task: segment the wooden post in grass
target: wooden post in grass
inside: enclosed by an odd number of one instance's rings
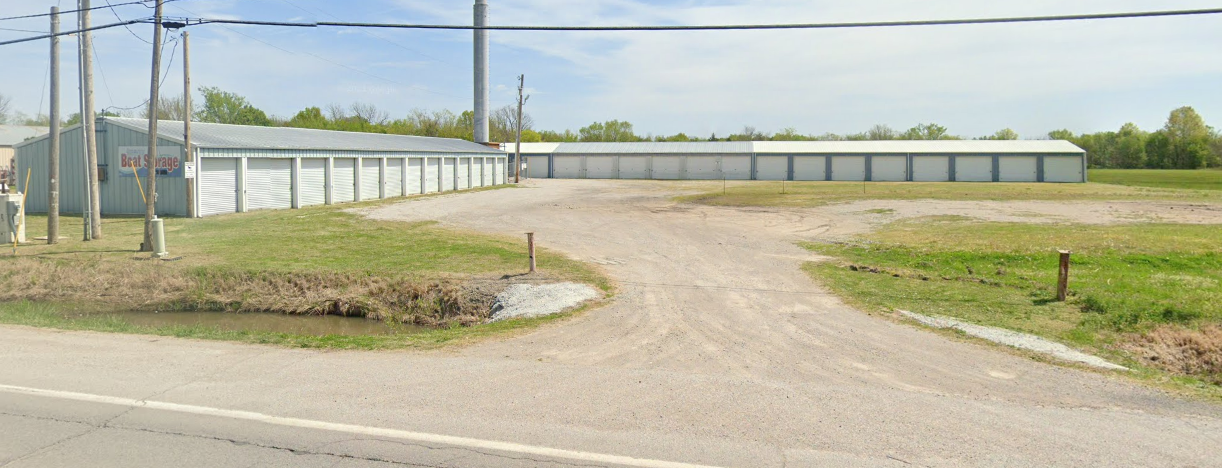
[[[535,247],[534,234],[535,233],[531,232],[526,233],[528,242],[529,268],[529,273],[536,273],[536,262]]]
[[[1067,296],[1067,291],[1070,263],[1070,256],[1071,252],[1067,250],[1059,250],[1059,271],[1057,287],[1057,301],[1065,301]]]

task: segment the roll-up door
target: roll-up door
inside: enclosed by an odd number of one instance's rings
[[[360,182],[361,188],[361,200],[374,200],[380,198],[381,172],[379,158],[363,158],[361,164],[361,178]]]
[[[355,181],[356,159],[350,158],[337,158],[333,160],[333,174],[332,179],[333,201],[337,203],[350,202],[355,200]]]
[[[757,156],[756,166],[757,170],[756,180],[786,180],[788,177],[788,156]]]
[[[495,177],[497,184],[505,184],[506,182],[505,164],[506,158],[498,158],[495,163],[494,168]]]
[[[707,180],[722,179],[721,172],[719,165],[719,158],[715,156],[688,156],[686,163],[686,171],[685,178],[693,180]]]
[[[531,178],[549,178],[549,156],[524,156],[527,166],[527,176]]]
[[[612,179],[616,177],[615,164],[616,156],[592,156],[586,158],[586,178],[593,179]]]
[[[299,176],[300,192],[300,205],[304,206],[321,205],[326,203],[326,166],[327,160],[323,158],[303,158],[301,161],[301,168]]]
[[[723,156],[721,164],[722,174],[726,179],[735,180],[750,180],[751,176],[751,156]]]
[[[423,164],[426,159],[420,158],[412,158],[408,160],[408,167],[406,185],[407,183],[408,194],[418,194],[422,193],[423,187],[422,177],[423,171]]]
[[[990,182],[993,180],[992,175],[992,157],[984,156],[957,156],[955,159],[955,180],[967,182]]]
[[[200,216],[233,213],[237,211],[237,166],[238,160],[234,158],[201,158],[199,210]]]
[[[483,179],[483,186],[491,186],[496,185],[493,175],[494,177],[495,158],[483,158],[483,169],[482,173]]]
[[[555,156],[554,161],[555,165],[554,176],[561,179],[570,179],[581,178],[581,166],[582,160],[586,156]]]
[[[484,158],[471,158],[471,169],[472,187],[482,187],[486,185],[483,173],[485,167],[484,162]]]
[[[442,173],[441,172],[442,191],[450,191],[455,190],[455,183],[457,164],[457,158],[443,158]]]
[[[386,198],[397,197],[404,195],[404,159],[398,158],[386,159],[386,172],[385,176],[386,180],[385,192]]]
[[[943,156],[913,156],[912,181],[929,182],[940,182],[949,181],[949,157]]]
[[[794,180],[801,181],[822,181],[826,180],[826,158],[822,156],[794,156]]]
[[[837,156],[832,158],[832,180],[839,181],[865,181],[865,156]]]
[[[682,156],[659,156],[652,156],[652,178],[666,180],[680,179],[682,176]]]
[[[261,158],[250,158],[247,162],[246,206],[248,211],[263,209],[283,209],[292,207],[292,159]]]
[[[622,179],[646,179],[650,178],[648,167],[648,157],[640,156],[621,156],[619,159],[619,177]]]
[[[1031,156],[1001,156],[999,159],[999,181],[1004,182],[1036,182],[1038,169],[1037,162],[1037,157]]]
[[[459,190],[471,188],[470,170],[471,170],[470,158],[459,158],[457,166],[457,187]]]
[[[1044,161],[1044,182],[1083,182],[1084,180],[1082,172],[1083,170],[1081,157],[1077,156],[1045,156]]]
[[[907,181],[907,156],[873,156],[871,163],[871,181]]]

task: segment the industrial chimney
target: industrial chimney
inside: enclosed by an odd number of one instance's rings
[[[489,83],[488,72],[489,64],[487,31],[479,28],[487,25],[487,0],[476,0],[474,6],[474,36],[474,142],[479,143],[489,143]]]

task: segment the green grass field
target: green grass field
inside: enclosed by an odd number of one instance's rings
[[[1118,185],[1146,187],[1198,190],[1209,190],[1222,191],[1222,170],[1150,170],[1128,169],[1095,169],[1089,171],[1089,179],[1093,182]]]
[[[17,256],[0,257],[0,323],[151,333],[297,345],[377,348],[427,346],[435,342],[478,337],[541,323],[547,319],[471,326],[480,322],[488,304],[479,302],[479,284],[500,284],[502,277],[526,273],[525,239],[514,239],[441,228],[432,223],[379,222],[343,210],[389,203],[384,201],[296,210],[273,210],[196,219],[166,218],[167,249],[178,261],[148,261],[149,254],[137,252],[143,229],[142,218],[107,218],[104,223],[104,240],[81,242],[81,219],[76,216],[61,217],[61,243],[54,245],[35,243],[19,246]],[[170,329],[149,329],[121,323],[121,318],[101,316],[65,322],[63,311],[81,311],[86,314],[137,309],[197,309],[250,312],[358,315],[434,327],[425,333],[377,337],[321,337],[228,332],[190,327]],[[594,268],[543,249],[538,254],[539,269],[549,279],[589,283],[610,293],[612,284]],[[28,216],[27,238],[46,236],[46,216]]]

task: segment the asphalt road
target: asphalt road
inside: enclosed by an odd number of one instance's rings
[[[675,185],[643,182],[542,181],[525,188],[420,199],[377,210],[376,218],[438,221],[455,227],[515,235],[537,231],[540,244],[601,265],[621,285],[614,303],[575,319],[512,339],[441,352],[327,352],[161,338],[0,327],[0,466],[408,465],[413,466],[684,466],[1222,466],[1222,411],[1219,406],[1171,397],[1113,374],[1055,366],[982,345],[955,340],[853,310],[824,292],[797,268],[811,256],[792,242],[832,238],[865,228],[851,219],[808,210],[734,209],[678,205],[669,201]]]

